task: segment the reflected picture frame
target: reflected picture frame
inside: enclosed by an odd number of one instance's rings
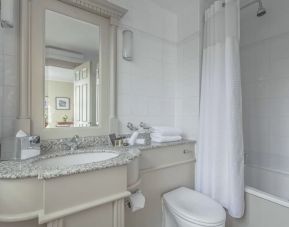
[[[70,110],[70,98],[66,97],[56,97],[55,100],[56,104],[55,102],[55,109],[58,110]]]

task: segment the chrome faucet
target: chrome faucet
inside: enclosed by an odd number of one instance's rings
[[[133,132],[138,130],[138,127],[135,126],[130,122],[127,123],[127,128],[131,130]]]
[[[65,148],[63,149],[68,150],[75,150],[79,149],[81,143],[80,138],[78,135],[76,135],[72,137],[73,138],[69,140],[65,139],[62,139],[60,142],[60,144],[64,146]]]
[[[145,130],[145,131],[149,131],[151,128],[149,125],[143,122],[140,122],[139,126]]]
[[[41,146],[40,145],[40,136],[29,136],[28,138],[29,142],[29,146],[30,144],[29,148],[32,148],[36,146],[37,147]]]
[[[75,135],[75,137],[74,135],[68,144],[70,146],[70,150],[75,150],[79,149],[80,143],[81,145],[80,138],[78,135]]]

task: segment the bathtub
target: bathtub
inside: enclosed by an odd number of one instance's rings
[[[288,198],[289,188],[289,174],[275,170],[252,165],[246,165],[245,170],[245,180],[246,184],[245,191],[246,209],[243,218],[239,219],[234,219],[228,216],[226,227],[289,227],[289,202]]]
[[[289,208],[289,202],[289,201],[273,195],[257,189],[246,185],[245,192],[256,197],[260,198],[269,202],[274,203],[277,205],[283,206],[285,208]],[[289,209],[288,210],[288,216],[289,214]],[[288,225],[289,227],[289,222]]]
[[[247,186],[246,192],[253,194],[256,196],[263,196],[262,198],[270,200],[270,201],[278,203],[287,207],[289,207],[289,173],[287,172],[271,168],[267,168],[255,165],[250,165],[246,164],[245,169],[245,181]],[[288,225],[289,227],[289,222]]]

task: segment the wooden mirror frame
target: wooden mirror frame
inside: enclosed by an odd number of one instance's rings
[[[119,20],[128,10],[118,6],[106,0],[55,0],[66,4],[76,9],[74,10],[83,10],[101,17],[109,21],[109,51],[108,55],[109,61],[108,71],[109,77],[109,105],[107,129],[100,129],[97,127],[77,128],[55,129],[47,129],[43,126],[42,130],[35,124],[39,124],[39,115],[36,120],[32,113],[34,106],[32,94],[33,85],[32,76],[33,63],[32,54],[32,35],[32,0],[20,0],[20,27],[19,58],[20,83],[19,118],[18,116],[16,130],[21,129],[33,135],[40,135],[43,139],[54,138],[69,137],[75,134],[82,136],[86,136],[106,134],[112,132],[117,133],[119,123],[116,112],[116,82],[117,48],[117,29]],[[43,113],[40,119],[44,118]],[[44,91],[42,91],[43,95],[44,98]]]

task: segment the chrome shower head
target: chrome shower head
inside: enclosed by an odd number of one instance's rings
[[[258,17],[261,17],[266,14],[266,9],[264,8],[261,0],[258,1],[259,4],[257,14]]]

